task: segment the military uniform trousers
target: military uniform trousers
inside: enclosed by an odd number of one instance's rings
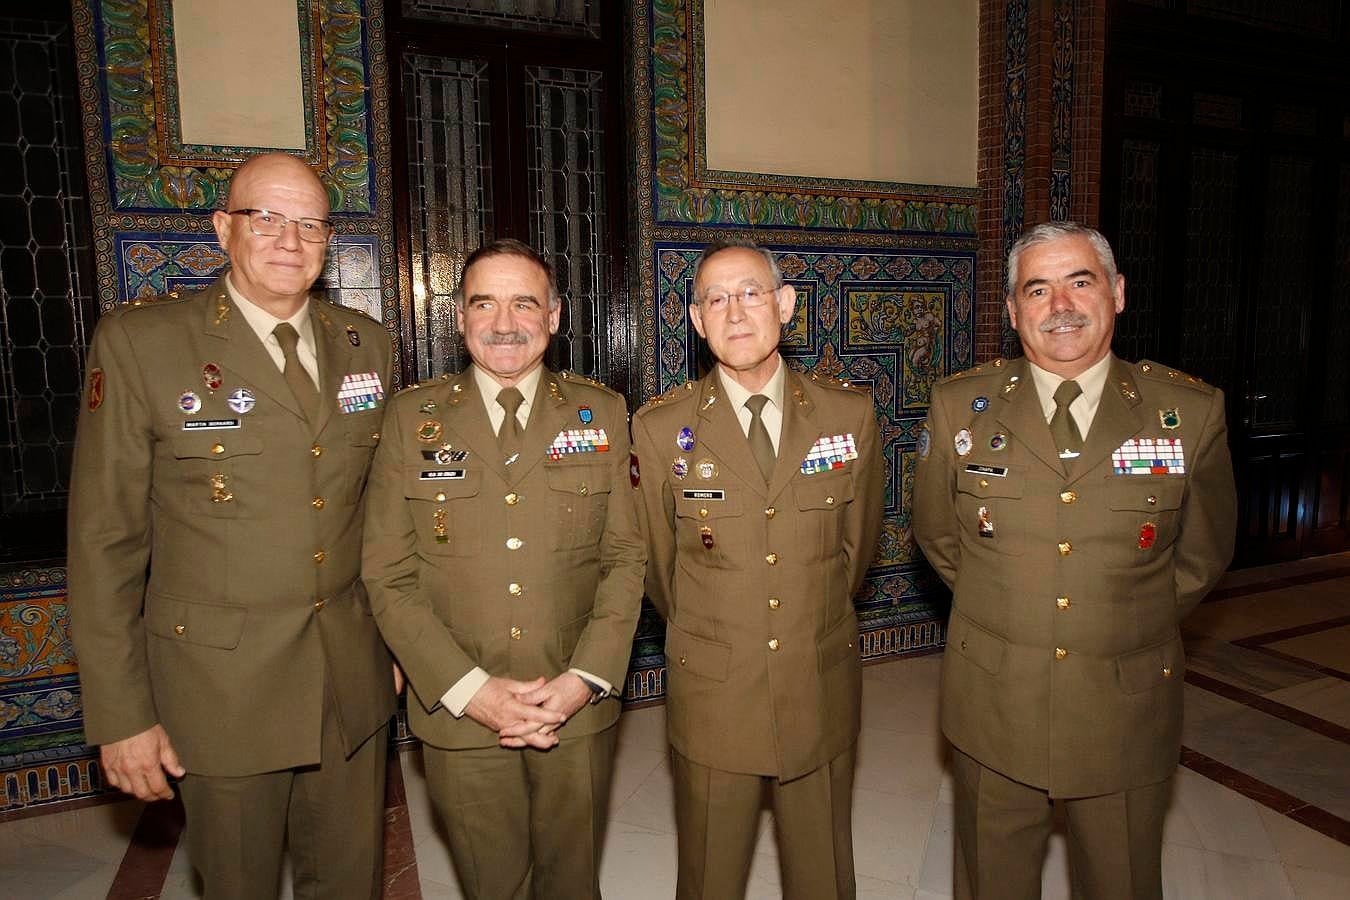
[[[953,747],[955,811],[955,896],[964,900],[1033,900],[1040,897],[1043,862],[1053,823],[1053,804],[1062,804],[1066,819],[1071,882],[1075,900],[1158,900],[1162,899],[1161,858],[1163,819],[1172,795],[1173,779],[1099,796],[1051,799],[1045,790],[1014,782]]]
[[[784,900],[820,900],[853,898],[856,892],[852,842],[851,804],[856,754],[856,743],[813,771],[785,782],[775,777],[729,772],[700,765],[671,750],[676,806],[679,866],[676,900],[727,900],[744,897],[765,793],[774,816]]]
[[[240,777],[208,776],[189,773],[180,784],[186,812],[189,857],[205,883],[205,900],[254,900],[276,896],[281,875],[283,847],[288,847],[294,873],[293,885],[295,900],[373,900],[381,895],[385,777],[388,743],[387,725],[365,740],[349,758],[344,752],[335,703],[327,692],[324,705],[321,764]]]
[[[599,900],[599,858],[602,851],[618,726],[613,725],[597,733],[567,738],[564,725],[559,744],[547,751],[495,747],[449,750],[423,745],[430,799],[448,834],[451,853],[462,891],[468,900]]]

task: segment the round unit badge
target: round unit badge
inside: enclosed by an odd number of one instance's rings
[[[230,394],[227,398],[227,404],[231,410],[241,415],[250,412],[254,407],[256,400],[251,391],[245,388],[240,388]]]
[[[920,459],[926,459],[930,453],[931,447],[931,433],[926,421],[920,425],[917,441],[917,451]]]
[[[989,407],[989,399],[985,396],[977,396],[972,402],[971,407],[973,412],[978,413],[984,412]]]
[[[693,430],[687,426],[680,429],[676,439],[677,446],[685,452],[691,452],[694,448],[696,444],[695,436]]]
[[[688,474],[689,469],[688,462],[684,457],[677,457],[672,461],[671,468],[672,475],[678,479],[684,479]]]
[[[712,460],[704,459],[698,462],[696,466],[698,476],[702,479],[711,479],[716,477],[718,470],[716,465]]]
[[[416,433],[419,440],[428,443],[435,443],[441,436],[443,428],[440,422],[429,418],[419,425]]]
[[[973,442],[971,434],[968,429],[962,429],[954,436],[954,446],[958,455],[963,457],[969,454],[973,447]]]
[[[990,450],[997,451],[1001,450],[1006,446],[1007,438],[1005,434],[1001,432],[997,432],[990,437],[988,446]]]
[[[196,414],[202,407],[202,402],[199,396],[195,393],[191,391],[185,391],[180,396],[178,400],[178,407],[183,413],[190,414]]]
[[[203,382],[208,390],[214,391],[220,388],[222,384],[222,373],[220,368],[217,364],[208,362],[203,365],[202,370]]]

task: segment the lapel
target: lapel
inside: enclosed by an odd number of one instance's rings
[[[806,390],[804,378],[797,372],[786,369],[783,394],[782,424],[775,467],[769,487],[768,498],[772,503],[800,471],[802,461],[821,434],[819,423],[815,419],[815,405]]]
[[[337,409],[337,398],[343,377],[348,373],[353,348],[345,335],[329,317],[323,307],[323,302],[312,296],[309,301],[311,326],[315,341],[316,355],[318,365],[320,402],[318,421],[315,427],[315,434],[321,433]]]
[[[221,275],[206,291],[203,309],[203,330],[206,335],[224,341],[218,364],[299,418],[305,418],[280,370],[259,339],[232,301],[226,287],[225,276]]]
[[[998,401],[993,407],[998,423],[1034,455],[1057,472],[1064,473],[1064,466],[1056,450],[1026,359],[1022,357],[1012,362],[1003,384],[999,387]],[[952,439],[934,435],[934,439]]]
[[[1077,481],[1107,458],[1126,440],[1140,432],[1148,424],[1141,413],[1139,392],[1128,365],[1113,356],[1108,375],[1099,404],[1081,453],[1070,468],[1069,483]]]
[[[699,421],[696,438],[731,471],[757,493],[767,496],[767,485],[750,449],[738,418],[721,386],[720,368],[714,363],[714,369],[701,381],[697,402]]]
[[[471,364],[450,380],[446,402],[450,408],[446,416],[452,420],[451,427],[463,443],[484,462],[486,468],[490,469],[504,480],[510,480],[507,473],[510,468],[505,464],[481,394],[473,376],[473,368]]]
[[[544,367],[531,402],[531,410],[522,439],[521,459],[508,468],[510,475],[508,481],[515,482],[521,480],[546,457],[548,448],[560,431],[568,428],[567,414],[571,407],[562,391],[561,381],[554,372]],[[570,427],[576,427],[578,423],[573,423]]]

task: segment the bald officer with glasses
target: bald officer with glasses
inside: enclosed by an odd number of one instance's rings
[[[99,746],[107,782],[145,801],[173,797],[168,775],[180,780],[191,859],[211,899],[276,897],[284,846],[289,844],[296,898],[374,898],[380,891],[386,725],[396,706],[391,659],[377,632],[359,575],[364,481],[380,434],[392,350],[383,327],[366,317],[308,296],[332,234],[326,190],[306,164],[286,154],[266,154],[241,165],[231,182],[228,208],[213,215],[217,237],[230,258],[230,270],[204,290],[125,304],[103,315],[93,339],[74,457],[69,520],[69,604],[81,678],[87,741]]]
[[[743,898],[765,793],[773,809],[784,898],[795,900],[854,897],[855,883],[851,835],[851,801],[861,693],[858,627],[853,601],[878,543],[883,490],[878,428],[872,400],[866,392],[789,371],[778,350],[781,328],[792,320],[796,299],[769,252],[746,241],[708,246],[697,264],[690,318],[718,361],[711,373],[650,402],[633,419],[634,444],[640,464],[639,495],[648,546],[647,592],[667,622],[668,726],[676,800],[679,900]]]

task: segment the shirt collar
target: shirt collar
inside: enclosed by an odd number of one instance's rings
[[[497,395],[504,388],[488,372],[475,364],[472,368],[473,377],[485,405],[490,414],[494,409],[501,410],[497,403]],[[545,367],[541,361],[532,371],[518,380],[515,385],[521,392],[524,399],[520,408],[526,411],[526,419]]]
[[[1108,352],[1103,358],[1078,375],[1075,379],[1082,391],[1082,401],[1086,404],[1085,409],[1095,409],[1099,403],[1108,376],[1113,354]],[[1067,379],[1039,367],[1028,359],[1027,362],[1032,375],[1043,410],[1047,417],[1052,416],[1055,408],[1054,395],[1059,386]]]
[[[309,314],[310,301],[307,299],[293,316],[287,319],[281,319],[249,300],[233,285],[231,277],[227,273],[225,281],[227,291],[246,321],[261,341],[265,342],[270,338],[274,339],[273,332],[277,325],[283,322],[288,322],[295,328],[301,341],[309,348],[315,348],[315,342],[312,323]]]
[[[740,411],[752,393],[724,371],[718,363],[718,373],[724,391],[733,410]],[[785,381],[785,366],[779,354],[777,369],[763,388],[755,393],[763,394],[774,407],[781,410]]]

